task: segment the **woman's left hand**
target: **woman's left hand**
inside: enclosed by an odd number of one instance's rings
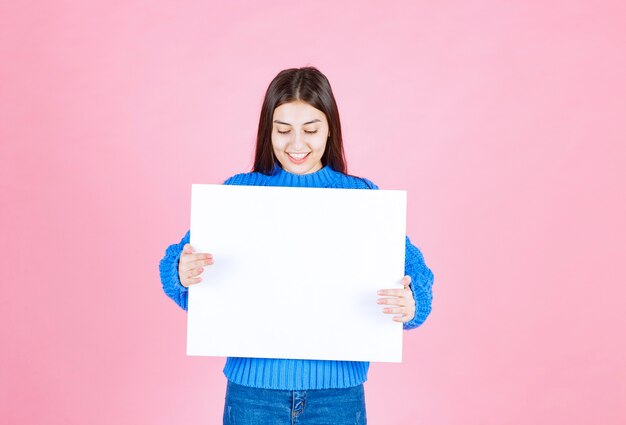
[[[383,309],[384,314],[400,314],[400,316],[394,316],[392,320],[399,322],[407,322],[413,319],[415,312],[415,302],[412,291],[410,287],[411,277],[407,275],[401,281],[405,288],[400,289],[384,289],[378,291],[378,295],[388,296],[385,298],[378,298],[378,304],[383,304],[388,306]]]

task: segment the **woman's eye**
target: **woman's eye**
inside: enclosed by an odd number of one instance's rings
[[[280,134],[286,134],[290,133],[291,130],[281,131],[282,130],[278,130],[276,131]],[[310,131],[305,130],[305,133],[308,134],[313,134],[317,133],[318,130]]]

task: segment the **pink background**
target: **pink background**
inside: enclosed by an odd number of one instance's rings
[[[4,2],[0,8],[0,173],[2,234],[0,280],[0,422],[4,424],[219,424],[224,396],[223,358],[193,358],[185,355],[186,315],[162,292],[157,265],[168,244],[179,241],[189,225],[191,183],[219,183],[232,174],[250,169],[261,101],[268,83],[283,68],[315,65],[330,78],[340,108],[350,172],[370,178],[383,189],[407,189],[409,195],[408,234],[424,254],[435,275],[433,310],[425,325],[405,334],[403,364],[372,363],[366,389],[368,416],[371,424],[626,424],[625,258],[626,8],[623,1],[457,1],[415,2],[314,1],[296,5],[293,1],[237,2],[109,1]]]

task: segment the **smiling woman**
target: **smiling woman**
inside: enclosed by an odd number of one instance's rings
[[[281,71],[268,86],[260,114],[254,166],[253,171],[268,174],[274,170],[277,159],[284,170],[300,175],[316,172],[327,165],[334,170],[341,173],[347,172],[344,154],[341,126],[337,105],[328,79],[314,67],[288,69]]]
[[[322,160],[329,134],[328,122],[323,112],[302,101],[293,101],[281,105],[275,109],[274,114],[272,137],[272,145],[274,154],[284,169],[295,174],[306,174],[318,171],[323,167]]]
[[[320,71],[312,67],[288,69],[280,72],[270,84],[264,98],[258,130],[253,172],[237,174],[227,179],[223,184],[236,185],[306,187],[356,189],[379,189],[376,185],[367,179],[347,174],[339,115],[329,82]],[[292,424],[296,419],[299,424],[325,423],[340,424],[366,424],[366,413],[363,383],[367,380],[369,362],[292,359],[228,357],[223,371],[228,380],[223,418],[224,424]],[[401,322],[405,330],[416,328],[424,322],[431,309],[433,274],[425,264],[421,253],[406,236],[405,276],[397,278],[404,286],[378,290],[378,303],[383,305],[382,314],[392,315],[391,321]],[[210,253],[196,253],[189,244],[190,234],[189,230],[180,242],[167,248],[165,257],[161,260],[160,270],[163,289],[182,309],[187,309],[188,287],[201,281],[200,277],[205,267],[213,265],[216,260]]]

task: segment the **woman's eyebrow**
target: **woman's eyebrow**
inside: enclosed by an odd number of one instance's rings
[[[317,122],[321,122],[321,120],[319,119],[314,119],[314,120],[306,122],[303,125],[311,124]],[[279,124],[287,125],[291,126],[291,124],[277,120],[275,120],[272,122]]]

